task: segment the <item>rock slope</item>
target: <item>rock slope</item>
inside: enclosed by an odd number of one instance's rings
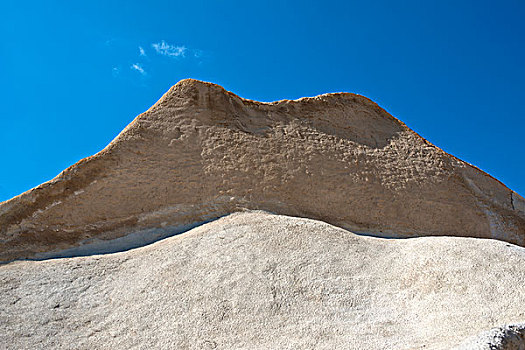
[[[435,349],[451,349],[489,328],[525,321],[525,248],[494,240],[452,237],[426,237],[407,239],[390,239],[361,236],[319,221],[253,212],[234,214],[148,246],[116,254],[37,261],[17,261],[0,267],[0,344],[7,349]],[[482,336],[460,349],[523,349],[523,327],[510,327]]]
[[[123,132],[102,151],[75,164],[53,179],[0,205],[0,261],[37,257],[39,253],[57,251],[99,240],[115,239],[131,232],[159,228],[168,230],[209,220],[243,209],[259,209],[281,214],[318,219],[351,230],[384,236],[431,236],[438,235],[494,238],[525,246],[525,202],[523,198],[480,170],[442,151],[425,140],[367,98],[349,93],[328,94],[310,98],[264,103],[243,99],[216,85],[189,79],[177,83],[150,109],[136,118]]]

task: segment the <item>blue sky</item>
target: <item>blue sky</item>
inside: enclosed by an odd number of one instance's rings
[[[217,83],[245,98],[267,101],[341,91],[360,93],[372,99],[434,144],[490,173],[521,194],[525,196],[525,1],[507,1],[268,1],[258,2],[236,1],[21,1],[3,0],[0,4],[0,106],[0,200],[5,200],[52,178],[69,165],[102,149],[138,114],[144,111],[178,80],[189,77]]]

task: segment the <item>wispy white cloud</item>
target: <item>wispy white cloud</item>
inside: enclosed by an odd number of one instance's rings
[[[132,64],[130,68],[133,70],[135,70],[139,72],[140,74],[145,75],[146,75],[146,73],[144,69],[139,63],[134,63],[136,64]]]
[[[113,67],[112,69],[112,73],[113,77],[114,77],[118,76],[120,72],[120,68],[118,67]]]
[[[193,55],[195,58],[199,58],[203,57],[204,54],[202,50],[195,49],[194,51],[193,49]]]
[[[171,57],[184,57],[186,53],[187,49],[185,46],[179,46],[171,45],[166,42],[163,40],[159,43],[153,43],[152,46],[158,54],[159,54]]]
[[[147,56],[145,51],[141,46],[137,47],[139,48],[139,55],[144,57]]]

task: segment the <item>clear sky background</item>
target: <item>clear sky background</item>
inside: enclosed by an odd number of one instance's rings
[[[22,1],[0,0],[0,202],[52,178],[65,168],[105,147],[135,116],[149,108],[172,84],[189,77],[217,83],[245,98],[268,101],[342,91],[359,93],[372,99],[435,145],[491,174],[519,193],[525,196],[525,1],[460,1],[283,1],[75,1]]]

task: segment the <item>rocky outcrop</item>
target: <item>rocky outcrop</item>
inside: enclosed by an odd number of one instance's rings
[[[260,209],[276,213],[317,219],[348,229],[375,235],[404,237],[441,235],[494,238],[525,246],[525,216],[522,198],[489,175],[433,146],[367,98],[349,93],[328,94],[310,98],[264,103],[243,99],[216,85],[193,80],[183,80],[171,88],[154,106],[139,116],[104,150],[71,166],[54,179],[0,205],[0,261],[36,257],[39,253],[63,250],[91,242],[119,238],[131,232],[162,228],[166,230],[209,220],[244,209]]]
[[[425,237],[409,239],[386,239],[358,235],[319,221],[253,212],[234,214],[148,246],[115,254],[40,261],[17,261],[0,267],[0,343],[6,349],[388,349],[450,349],[485,330],[501,325],[525,321],[525,248],[494,240],[451,237]],[[480,347],[484,349],[523,349],[523,339],[517,328],[496,333],[470,344],[517,345],[522,347]]]
[[[456,348],[454,350],[525,350],[525,324],[514,324],[494,328],[488,331],[482,333],[478,336],[472,338]]]

